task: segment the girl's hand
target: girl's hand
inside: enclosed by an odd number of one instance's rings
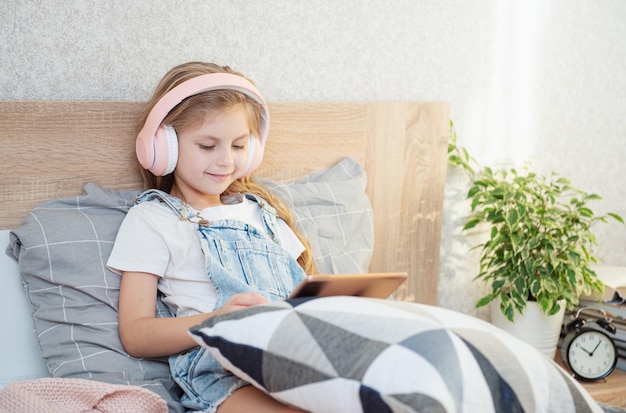
[[[220,309],[216,310],[216,313],[226,313],[269,302],[267,298],[257,293],[240,293],[234,295],[228,299],[224,305]]]

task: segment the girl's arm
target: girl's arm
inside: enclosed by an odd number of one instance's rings
[[[189,329],[211,316],[220,313],[224,313],[267,302],[263,296],[252,293],[238,294],[232,297],[219,309],[213,312],[184,317],[159,318],[155,317],[158,277],[153,274],[137,272],[123,272],[120,289],[119,300],[119,328],[121,341],[126,351],[134,357],[157,357],[168,356],[188,349],[198,344],[187,334]]]

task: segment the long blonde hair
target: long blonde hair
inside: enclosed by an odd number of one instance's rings
[[[173,126],[175,130],[181,130],[202,120],[209,112],[227,110],[238,104],[244,104],[246,108],[248,117],[248,123],[252,133],[259,135],[260,131],[262,109],[259,103],[241,92],[228,89],[221,89],[204,92],[188,97],[171,110],[164,119],[163,123]],[[234,181],[223,195],[238,193],[252,193],[266,200],[277,212],[279,217],[283,219],[305,246],[305,250],[297,260],[308,275],[316,272],[309,243],[296,227],[294,215],[285,204],[252,177],[248,176]],[[137,126],[137,133],[142,128],[151,110],[162,97],[173,88],[185,81],[200,75],[215,73],[228,73],[241,76],[251,81],[242,74],[233,70],[229,67],[206,62],[189,62],[177,66],[168,71],[158,84],[153,95],[147,103],[139,119]],[[163,176],[156,176],[148,170],[141,168],[144,184],[144,189],[159,189],[166,192],[171,192],[174,184],[174,173]]]

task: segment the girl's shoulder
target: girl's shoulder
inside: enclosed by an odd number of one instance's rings
[[[193,236],[197,225],[188,220],[181,220],[179,217],[168,205],[155,200],[143,202],[135,205],[129,210],[127,215],[122,223],[124,234],[135,234],[130,236],[164,240],[167,245],[172,240],[177,240],[181,237]]]
[[[127,219],[142,220],[150,222],[157,221],[177,221],[178,217],[175,211],[165,203],[156,199],[134,204],[129,210],[127,215]]]

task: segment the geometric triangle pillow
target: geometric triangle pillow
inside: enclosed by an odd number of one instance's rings
[[[399,412],[603,412],[598,405],[581,386],[554,362],[530,346],[488,323],[468,315],[433,306],[380,299],[338,296],[294,299],[273,302],[213,317],[190,329],[191,336],[212,354],[228,370],[282,402],[312,412],[361,412],[374,413]]]

